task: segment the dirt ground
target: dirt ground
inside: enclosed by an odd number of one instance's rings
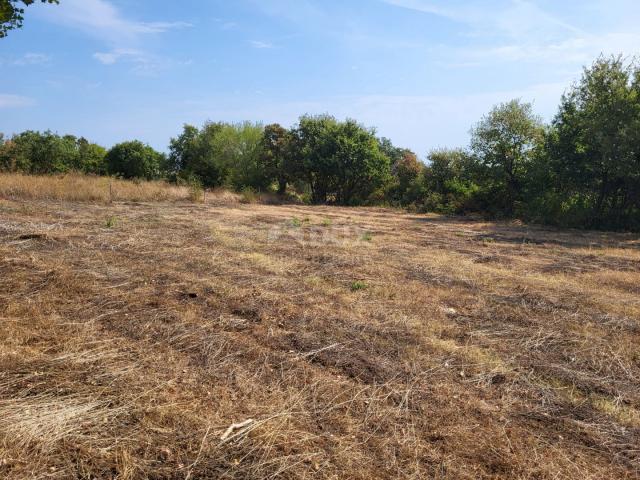
[[[640,479],[640,236],[572,231],[411,214],[381,209],[226,204],[154,203],[93,204],[0,200],[0,479],[252,479],[275,478],[361,479],[385,478],[442,479]]]

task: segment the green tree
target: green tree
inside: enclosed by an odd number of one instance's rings
[[[353,204],[360,204],[367,201],[370,195],[390,180],[390,161],[380,150],[374,130],[366,129],[354,120],[348,120],[338,124],[336,141],[337,145],[336,157],[337,177],[335,188],[337,203],[346,205]]]
[[[321,115],[319,116],[305,116],[301,117],[297,126],[292,131],[292,147],[293,153],[292,160],[288,166],[288,172],[295,178],[300,179],[306,182],[311,192],[311,199],[313,203],[321,203],[326,202],[336,173],[335,162],[335,138],[334,134],[337,127],[337,121],[329,115]]]
[[[394,179],[394,184],[396,187],[396,199],[403,205],[415,204],[423,193],[420,187],[421,179],[424,174],[425,167],[418,159],[415,153],[407,149],[402,149],[401,155],[391,166],[391,172]]]
[[[137,140],[120,143],[114,146],[107,152],[106,159],[107,166],[109,174],[121,176],[124,178],[143,178],[149,180],[159,178],[164,160],[164,155],[156,151],[151,147]]]
[[[12,137],[10,141],[5,142],[1,162],[4,170],[38,174],[61,173],[75,170],[80,161],[76,137],[70,135],[60,136],[50,131],[43,132],[33,131],[25,131]]]
[[[22,27],[24,19],[24,6],[28,6],[36,2],[36,0],[0,0],[0,38],[6,37],[10,30]],[[41,0],[41,3],[58,4],[60,0]]]
[[[365,128],[353,120],[340,122],[328,115],[301,117],[298,126],[292,130],[293,161],[289,168],[292,175],[303,179],[309,184],[313,203],[321,203],[331,201],[341,204],[359,204],[367,201],[374,192],[384,186],[390,175],[390,165],[388,157],[382,153],[374,131]]]
[[[263,172],[266,178],[271,182],[276,181],[278,194],[283,195],[286,191],[287,185],[290,180],[288,173],[288,165],[291,153],[291,140],[289,132],[285,128],[278,124],[272,124],[265,126],[262,140],[261,153],[259,160]]]
[[[12,137],[4,142],[0,142],[0,170],[37,174],[52,174],[73,171],[100,175],[106,173],[106,149],[82,137],[78,138],[72,135],[61,136],[50,131],[41,132],[35,131],[25,131]]]
[[[238,190],[248,187],[260,190],[266,188],[270,182],[265,175],[260,161],[262,154],[263,126],[259,123],[243,122],[234,124],[224,124],[213,140],[214,157],[217,165],[227,174],[226,183]]]
[[[0,171],[16,171],[17,169],[14,164],[15,160],[15,146],[13,142],[9,139],[5,139],[4,134],[0,134]]]
[[[557,200],[555,217],[562,222],[600,228],[640,228],[640,202],[637,195],[640,185],[640,144],[638,130],[640,126],[640,87],[638,70],[624,63],[621,57],[601,57],[589,68],[585,69],[581,80],[564,95],[548,139],[548,164],[550,175],[547,184],[551,187],[543,193],[549,198],[551,190]]]
[[[544,137],[544,128],[540,119],[534,115],[530,104],[515,100],[495,106],[472,130],[471,149],[483,167],[483,187],[489,190],[493,203],[494,213],[501,213],[510,216],[516,213],[517,203],[523,200],[522,191],[528,170]]]
[[[171,176],[177,176],[184,173],[186,170],[194,168],[198,137],[200,133],[197,127],[188,124],[184,124],[182,133],[177,137],[170,139],[169,149],[169,153],[165,167],[167,174]]]
[[[216,138],[225,124],[208,122],[200,129],[191,125],[184,125],[182,134],[170,141],[168,162],[170,173],[180,178],[189,179],[195,178],[205,186],[212,187],[224,184],[228,176],[226,166],[220,164],[217,154],[217,143]]]
[[[234,124],[208,122],[200,129],[186,124],[181,135],[171,140],[169,148],[168,169],[172,175],[187,179],[196,177],[203,185],[213,187],[223,185],[228,185],[238,189],[248,186],[258,189],[264,188],[269,182],[265,175],[261,161],[263,136],[262,125],[249,122]]]
[[[83,137],[76,140],[78,152],[78,164],[76,165],[76,169],[85,173],[100,175],[103,175],[107,173],[106,157],[107,152],[105,148],[89,141]]]
[[[481,210],[483,206],[479,197],[480,189],[478,182],[478,172],[480,167],[476,159],[468,151],[461,149],[440,149],[429,152],[428,163],[424,176],[425,188],[427,195],[425,202],[425,209],[442,213],[462,213]]]
[[[424,164],[419,161],[415,153],[410,150],[394,146],[392,142],[386,138],[379,138],[379,145],[380,151],[389,159],[391,172],[390,180],[387,185],[385,191],[385,200],[397,205],[412,205],[419,201],[424,195],[422,178],[424,171]]]

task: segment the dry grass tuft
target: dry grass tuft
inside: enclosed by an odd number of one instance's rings
[[[123,180],[105,177],[95,177],[72,173],[64,175],[46,176],[25,175],[17,173],[0,173],[0,198],[15,200],[34,200],[106,203],[123,201],[138,202],[164,202],[185,201],[218,205],[238,204],[242,201],[243,195],[222,188],[206,191],[196,189],[190,186],[180,186],[161,181]],[[256,201],[261,199],[256,195]]]
[[[102,203],[113,201],[128,201],[145,202],[187,200],[191,197],[188,187],[181,187],[158,181],[129,181],[100,177],[93,177],[77,174],[71,174],[55,176],[36,176],[13,173],[1,173],[0,178],[0,197],[10,199],[95,202]]]

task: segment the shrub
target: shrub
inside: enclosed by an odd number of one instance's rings
[[[351,290],[354,291],[356,291],[363,290],[368,288],[368,285],[363,281],[358,281],[360,280],[352,282],[351,286]]]
[[[141,178],[149,180],[160,178],[161,167],[164,163],[164,155],[156,151],[151,147],[139,141],[130,141],[121,143],[116,145],[108,151],[106,158],[109,174],[116,175],[127,179],[134,178]]]
[[[241,193],[241,197],[240,201],[241,203],[250,204],[257,203],[259,200],[259,195],[254,188],[246,186],[242,189],[240,193]]]
[[[193,202],[199,203],[205,201],[205,192],[201,182],[196,178],[190,178],[187,183],[189,190],[189,199]]]

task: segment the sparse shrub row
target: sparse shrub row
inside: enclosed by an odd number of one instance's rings
[[[185,125],[180,135],[170,141],[168,154],[159,153],[139,141],[122,142],[108,151],[82,138],[27,131],[0,142],[0,170],[38,174],[76,171],[127,178],[166,179],[189,186],[193,200],[202,199],[205,188],[224,186],[242,192],[244,201],[253,202],[259,193],[268,191],[312,203],[333,203],[343,205],[390,205],[448,214],[478,212],[491,217],[514,218],[574,227],[640,230],[640,68],[615,57],[598,59],[564,95],[558,112],[550,125],[546,125],[533,113],[531,105],[517,100],[498,105],[472,129],[469,148],[432,151],[423,164],[412,151],[398,147],[353,120],[341,122],[328,115],[302,117],[290,130],[278,125],[207,123],[201,128]]]

